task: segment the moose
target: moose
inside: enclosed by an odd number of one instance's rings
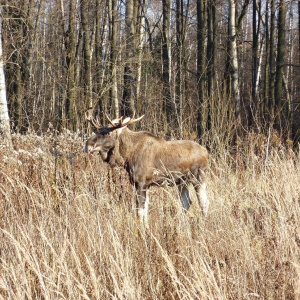
[[[133,131],[127,128],[129,125],[141,120],[144,116],[135,119],[130,117],[111,120],[107,117],[109,125],[105,126],[101,126],[98,119],[93,118],[90,113],[86,112],[86,120],[90,122],[95,129],[95,134],[86,141],[85,148],[85,152],[90,153],[99,153],[103,161],[108,162],[112,167],[116,164],[124,166],[129,174],[130,180],[135,188],[138,214],[143,225],[148,226],[148,217],[149,199],[148,190],[151,185],[156,185],[160,186],[164,183],[172,183],[177,185],[180,193],[182,206],[185,212],[189,209],[192,202],[190,196],[188,188],[189,183],[193,184],[204,216],[206,216],[209,208],[209,203],[206,192],[206,186],[204,173],[208,163],[208,151],[196,142],[188,140],[175,140],[167,141],[152,134],[152,133],[144,131]]]

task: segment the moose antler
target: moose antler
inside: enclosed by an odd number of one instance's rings
[[[134,119],[134,115],[132,118],[128,117],[123,120],[122,121],[123,117],[117,118],[119,119],[112,120],[106,115],[107,118],[112,127],[115,128],[115,129],[124,127],[140,120],[144,117],[144,115],[136,119]]]
[[[90,122],[96,129],[100,129],[102,127],[100,123],[99,118],[96,119],[92,117],[92,113],[93,109],[88,109],[85,113],[85,115],[86,121]]]
[[[134,115],[132,118],[126,118],[122,123],[121,127],[123,127],[134,123],[140,120],[145,116],[143,114],[142,116],[136,119],[134,119]]]
[[[106,118],[107,118],[112,127],[117,128],[121,127],[119,126],[122,122],[123,117],[117,118],[119,119],[110,120],[110,119],[106,113]]]

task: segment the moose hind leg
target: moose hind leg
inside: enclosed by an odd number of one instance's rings
[[[185,184],[182,184],[178,186],[178,187],[180,194],[182,207],[186,213],[186,211],[188,211],[192,203],[190,196],[190,194],[188,188]]]
[[[206,183],[204,181],[202,182],[201,182],[196,185],[195,184],[196,195],[197,193],[197,198],[201,207],[203,215],[206,216],[207,216],[208,211],[209,207],[209,201],[207,195],[206,187]]]
[[[148,219],[149,203],[149,199],[148,190],[142,189],[137,189],[137,203],[138,215],[142,224],[146,227],[148,227]]]

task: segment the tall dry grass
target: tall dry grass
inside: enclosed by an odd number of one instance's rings
[[[300,159],[296,154],[280,146],[273,147],[270,141],[250,137],[234,156],[224,147],[211,152],[211,167],[207,175],[208,192],[211,204],[207,221],[201,219],[200,208],[196,200],[187,214],[183,215],[175,188],[151,189],[150,216],[150,229],[144,233],[135,215],[135,207],[131,196],[132,192],[126,173],[121,169],[111,170],[96,156],[88,156],[82,152],[82,139],[77,135],[66,132],[58,136],[50,134],[40,137],[34,135],[14,136],[15,151],[9,154],[4,148],[0,152],[0,299],[221,299],[300,299]]]

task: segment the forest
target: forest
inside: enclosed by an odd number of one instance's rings
[[[267,0],[0,0],[0,300],[14,299],[64,299],[68,300],[139,299],[236,300],[271,299],[300,300],[300,77],[300,1]],[[186,186],[192,198],[192,205],[187,212],[182,210],[178,192],[171,179],[165,187],[152,186],[149,190],[149,228],[144,228],[138,219],[134,188],[123,165],[117,165],[113,168],[96,153],[84,153],[83,148],[92,131],[86,119],[87,109],[101,125],[108,125],[108,119],[123,117],[144,118],[127,127],[134,131],[144,130],[167,140],[194,140],[208,149],[209,157],[205,178],[210,205],[206,218],[202,214],[193,186]]]
[[[106,113],[112,118],[120,116],[145,115],[146,128],[156,133],[183,138],[194,136],[206,142],[214,143],[214,136],[231,141],[248,133],[267,134],[274,131],[285,139],[297,141],[299,137],[299,32],[299,1],[238,1],[196,0],[156,1],[138,0],[120,1],[116,0],[24,1],[2,1],[2,23],[3,57],[10,124],[13,132],[22,133],[32,130],[41,133],[49,127],[49,123],[57,129],[68,128],[75,131],[84,127],[84,111],[91,107],[104,123]]]

